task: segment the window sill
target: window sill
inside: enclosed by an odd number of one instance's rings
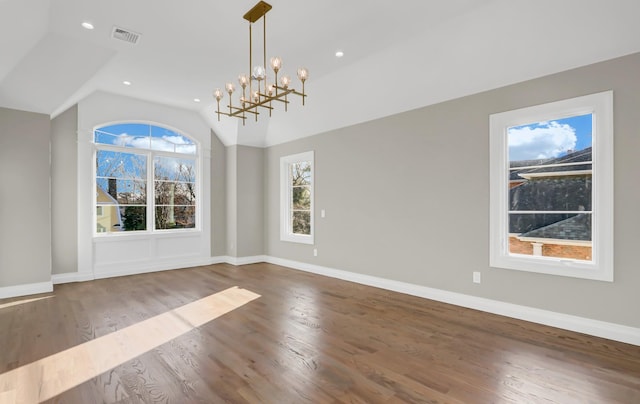
[[[313,235],[306,236],[304,235],[296,235],[290,234],[288,235],[282,235],[280,239],[281,241],[288,242],[303,244],[312,245],[314,244],[314,239]]]
[[[512,254],[508,256],[491,257],[490,263],[490,267],[536,273],[593,280],[613,282],[613,268],[606,268],[593,262],[554,258],[552,257],[540,257],[532,258],[527,255]]]
[[[181,229],[177,230],[168,230],[160,232],[158,231],[153,232],[149,231],[130,232],[108,233],[94,233],[93,238],[94,242],[112,242],[119,241],[123,239],[137,239],[160,238],[190,237],[202,235],[202,231],[198,229]]]

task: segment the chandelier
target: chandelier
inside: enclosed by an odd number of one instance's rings
[[[270,117],[274,108],[272,104],[277,101],[283,103],[286,112],[289,103],[288,96],[292,94],[302,97],[302,106],[305,102],[305,96],[304,86],[309,74],[307,68],[298,68],[297,74],[302,86],[302,93],[291,87],[291,80],[289,76],[283,74],[278,81],[278,76],[283,64],[282,59],[278,56],[270,58],[270,66],[273,72],[273,77],[267,76],[266,63],[266,13],[273,7],[264,1],[260,1],[242,17],[249,22],[249,67],[250,75],[244,74],[239,74],[238,81],[242,91],[237,105],[233,104],[232,95],[236,89],[235,85],[231,82],[226,83],[224,89],[229,95],[228,111],[220,109],[220,102],[224,97],[224,91],[219,88],[214,91],[213,95],[216,100],[218,121],[221,115],[240,118],[244,125],[248,115],[254,114],[256,122],[258,120],[259,110],[267,109]],[[263,30],[263,63],[253,66],[252,24],[262,18]]]

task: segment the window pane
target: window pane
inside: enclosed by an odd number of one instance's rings
[[[592,114],[571,117],[542,122],[537,122],[508,128],[508,139],[509,161],[531,161],[561,158],[574,152],[583,150],[592,146]]]
[[[309,211],[299,211],[293,212],[292,219],[292,233],[297,234],[309,235],[311,230],[311,216]]]
[[[169,129],[153,125],[137,123],[123,123],[102,127],[95,130],[94,137],[95,143],[112,145],[135,148],[147,149],[188,154],[196,154],[197,149],[195,143],[187,137]]]
[[[510,189],[510,211],[592,211],[592,178],[589,173],[588,175],[580,175],[549,177],[544,177],[537,179],[530,179],[525,181],[521,184]]]
[[[510,225],[528,227],[534,229],[523,233],[513,232],[509,238],[509,253],[514,254],[537,255],[537,256],[588,261],[592,260],[591,230],[592,214],[562,215],[554,214],[550,215],[534,214],[530,215],[510,215]],[[542,226],[538,224],[532,226],[527,224],[536,223],[550,223]]]
[[[196,154],[196,146],[190,139],[176,132],[169,129],[156,126],[151,126],[151,132],[152,140],[151,142],[153,150],[159,150],[166,151],[189,154]]]
[[[195,184],[191,183],[184,183],[160,181],[155,181],[155,203],[159,205],[194,205],[196,200],[195,189]]]
[[[142,180],[123,180],[112,178],[97,178],[96,182],[97,184],[97,198],[98,202],[106,203],[115,202],[119,204],[146,204],[146,182]]]
[[[509,234],[516,234],[520,237],[531,238],[540,238],[570,240],[591,241],[591,214],[584,214],[509,214]]]
[[[311,166],[310,162],[306,162],[291,163],[291,180],[293,186],[302,185],[310,185],[311,171]]]
[[[146,206],[128,206],[122,207],[121,205],[120,210],[122,218],[122,222],[123,230],[127,231],[146,230]]]
[[[96,156],[96,177],[107,177],[123,179],[146,179],[146,156],[129,153],[103,150],[98,150]]]
[[[195,144],[188,145],[190,144],[186,144],[184,145],[176,145],[176,151],[177,153],[190,154],[196,154],[197,149]]]
[[[146,167],[147,161],[146,156],[136,154],[103,150],[97,150],[96,157],[97,174],[96,179],[96,200],[100,209],[97,209],[97,232],[112,232],[146,230]]]
[[[292,208],[295,210],[310,210],[311,204],[311,193],[309,187],[294,187],[292,190]]]
[[[168,229],[191,228],[195,228],[195,206],[156,206],[156,229]]]
[[[96,143],[116,145],[126,147],[143,148],[147,149],[150,147],[149,138],[150,131],[148,124],[143,124],[133,123],[131,124],[118,124],[102,127],[96,130],[94,139]]]
[[[195,204],[196,200],[195,187],[195,159],[187,159],[161,156],[154,158],[155,197],[156,211],[156,229],[166,229],[189,228],[195,227]]]
[[[172,143],[165,140],[161,138],[151,138],[151,149],[153,150],[157,150],[169,152],[175,152],[175,145]]]
[[[591,260],[591,242],[592,238],[591,215],[593,194],[592,173],[592,114],[510,127],[507,132],[509,163],[509,212],[508,218],[509,234],[509,249],[510,253],[584,260]]]
[[[148,137],[150,134],[149,124],[139,123],[120,123],[118,124],[110,125],[99,128],[98,130],[102,132],[107,133],[118,136],[124,134],[131,136],[134,136],[141,137],[139,136]]]
[[[166,157],[155,157],[154,162],[154,179],[159,180],[177,181],[186,182],[195,182],[195,159],[189,159]]]
[[[119,210],[117,205],[98,204],[97,209],[97,217],[96,215],[97,230],[95,230],[99,233],[110,232],[117,232],[122,231],[122,222]]]
[[[97,208],[96,225],[96,231],[99,233],[129,231],[146,230],[146,206],[124,206],[112,204],[98,204]]]
[[[119,138],[118,136],[111,134],[102,132],[98,130],[96,130],[94,134],[94,139],[95,143],[103,144],[116,145],[118,144]]]

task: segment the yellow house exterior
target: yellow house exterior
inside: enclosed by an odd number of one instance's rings
[[[120,213],[118,202],[110,195],[101,188],[97,186],[97,206],[96,219],[97,227],[96,231],[99,233],[107,232],[120,231],[123,229],[122,224],[122,219]]]

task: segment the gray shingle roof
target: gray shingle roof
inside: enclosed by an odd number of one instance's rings
[[[567,219],[559,221],[550,225],[542,227],[520,235],[521,237],[534,238],[546,238],[568,240],[572,240],[591,241],[591,214],[579,214]]]
[[[559,213],[525,213],[521,214],[511,213],[509,217],[509,232],[525,237],[576,240],[591,240],[591,214],[561,213],[563,211],[592,211],[592,189],[591,162],[592,148],[588,148],[557,158],[540,161],[541,167],[512,171],[511,179],[525,181],[509,190],[509,211],[547,211]],[[528,180],[518,175],[522,173],[545,173],[573,171],[574,175],[565,175],[532,177]],[[533,160],[513,162],[511,166],[530,166]],[[586,163],[569,166],[550,167],[544,165],[567,163],[581,163]],[[579,173],[584,170],[584,174]]]
[[[533,166],[539,166],[541,167],[518,170],[511,170],[510,175],[510,180],[521,180],[525,179],[519,174],[535,174],[552,172],[571,171],[578,171],[591,170],[592,152],[592,148],[590,147],[556,158],[533,160],[523,160],[510,162],[510,168]],[[570,166],[548,167],[550,165],[566,163],[578,163],[581,162],[586,162],[582,164]]]

